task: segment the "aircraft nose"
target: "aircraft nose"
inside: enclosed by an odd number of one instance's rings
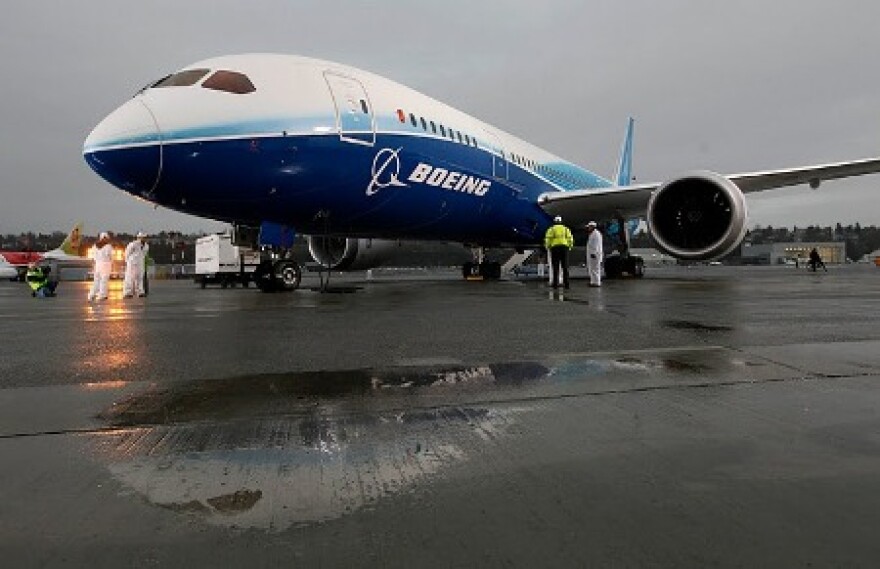
[[[138,97],[127,102],[110,114],[95,127],[84,142],[83,152],[85,160],[96,173],[116,187],[135,194],[149,194],[157,185],[161,172],[161,135],[156,120],[144,101]]]

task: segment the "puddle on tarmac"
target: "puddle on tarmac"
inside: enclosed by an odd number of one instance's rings
[[[279,374],[186,382],[152,387],[114,403],[98,416],[114,429],[99,437],[97,454],[128,493],[141,496],[157,506],[219,526],[281,531],[292,526],[322,522],[375,506],[382,500],[398,494],[417,494],[420,489],[446,475],[456,466],[483,455],[510,434],[521,416],[533,408],[523,393],[540,393],[534,387],[602,384],[612,391],[620,378],[664,376],[695,377],[732,365],[731,353],[722,350],[699,350],[605,357],[560,357],[543,361],[511,362],[478,366],[446,365],[329,372]],[[505,405],[482,405],[475,402],[505,400],[512,402]]]
[[[495,393],[544,384],[582,382],[588,387],[600,380],[612,389],[618,376],[647,375],[656,376],[705,374],[724,371],[735,361],[723,350],[689,351],[596,358],[586,357],[566,357],[543,361],[510,362],[472,366],[449,364],[371,369],[273,374],[174,383],[155,386],[116,402],[98,416],[113,428],[204,421],[222,421],[234,419],[309,413],[314,406],[332,405],[336,413],[367,413],[375,411],[372,405],[387,406],[397,404],[407,407],[442,405],[446,396],[450,404],[492,398]]]

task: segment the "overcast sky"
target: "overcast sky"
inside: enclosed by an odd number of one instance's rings
[[[66,230],[81,219],[88,235],[101,231],[214,230],[217,223],[156,208],[108,185],[90,171],[81,156],[82,142],[96,123],[145,84],[189,63],[211,56],[245,52],[280,52],[318,57],[356,66],[401,82],[610,178],[627,116],[636,117],[634,172],[639,181],[659,181],[696,168],[732,173],[880,156],[880,4],[874,0],[685,0],[499,1],[193,0],[34,0],[7,2],[0,20],[0,69],[2,97],[0,172],[0,232]],[[815,192],[804,187],[769,192],[749,198],[750,225],[880,224],[880,175],[827,183]]]

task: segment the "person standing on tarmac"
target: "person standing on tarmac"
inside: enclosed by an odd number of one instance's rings
[[[587,252],[587,266],[590,279],[590,287],[601,287],[602,264],[604,256],[602,234],[598,229],[595,221],[590,221],[586,226],[588,235]]]
[[[822,260],[817,248],[813,248],[809,254],[809,263],[810,269],[815,273],[820,265],[826,273],[827,272],[827,268]]]
[[[145,244],[144,266],[143,275],[143,286],[144,296],[149,296],[149,271],[154,264],[153,258],[149,256],[149,244]]]
[[[112,267],[113,251],[108,232],[102,232],[95,246],[93,278],[93,283],[88,296],[88,301],[97,300],[106,300],[108,297],[108,283]]]
[[[145,260],[149,247],[145,242],[146,238],[146,234],[142,232],[138,232],[135,239],[127,245],[124,256],[126,263],[125,277],[123,287],[123,298],[131,298],[135,294],[140,297],[145,296],[144,283]]]
[[[554,224],[549,228],[545,234],[544,244],[550,256],[552,268],[552,287],[557,289],[561,273],[563,287],[569,289],[569,276],[568,253],[574,243],[573,236],[569,228],[562,224],[562,217],[557,215],[554,219]]]

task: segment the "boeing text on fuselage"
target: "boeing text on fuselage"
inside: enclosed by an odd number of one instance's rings
[[[423,183],[436,187],[475,195],[481,197],[485,196],[490,189],[491,181],[438,167],[434,167],[425,163],[419,163],[407,179],[412,182]]]

